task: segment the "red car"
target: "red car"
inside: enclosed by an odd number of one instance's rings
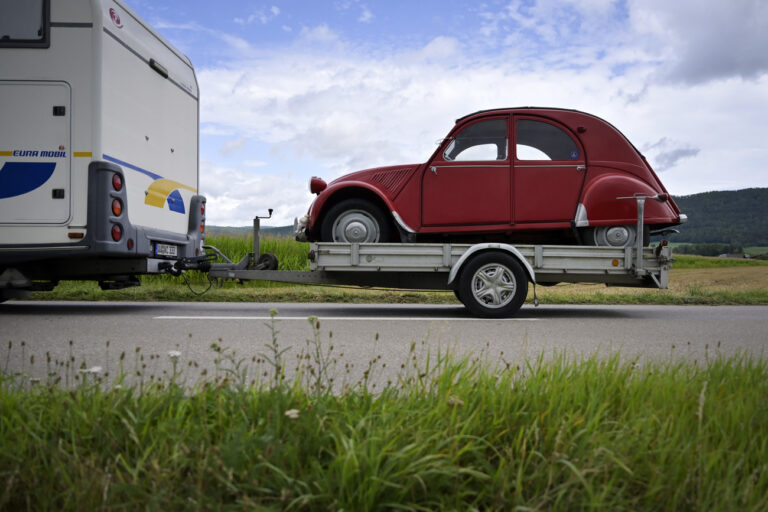
[[[507,241],[512,242],[622,246],[633,245],[637,235],[637,207],[635,201],[620,199],[642,194],[657,200],[645,203],[643,238],[647,241],[652,234],[666,233],[686,220],[644,157],[614,126],[595,116],[574,110],[528,107],[482,111],[460,118],[426,163],[376,168],[353,173],[328,183],[313,176],[309,189],[317,195],[306,216],[295,225],[298,240],[356,243],[432,241]]]

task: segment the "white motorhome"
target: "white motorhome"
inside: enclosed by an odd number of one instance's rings
[[[96,279],[105,287],[118,288],[137,283],[135,275],[167,269],[170,263],[202,256],[206,198],[198,194],[198,87],[192,63],[119,0],[0,0],[0,300],[17,295],[19,290],[51,289],[61,279]]]

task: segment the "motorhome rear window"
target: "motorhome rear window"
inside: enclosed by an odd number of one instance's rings
[[[47,48],[49,44],[49,0],[0,0],[0,47],[40,47]]]

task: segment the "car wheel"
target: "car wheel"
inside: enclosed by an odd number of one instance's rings
[[[321,233],[321,239],[325,242],[358,243],[381,243],[388,242],[391,237],[391,227],[381,209],[369,201],[361,199],[350,199],[338,203],[329,210],[322,224]]]
[[[528,289],[528,279],[521,265],[515,258],[508,254],[500,252],[485,252],[476,256],[468,262],[462,271],[459,283],[459,291],[457,295],[464,304],[474,315],[493,318],[507,317],[513,315],[522,305],[527,295]]]
[[[588,234],[586,243],[597,246],[620,247],[626,247],[634,245],[636,238],[636,229],[634,226],[623,225],[619,226],[602,226],[596,227]]]

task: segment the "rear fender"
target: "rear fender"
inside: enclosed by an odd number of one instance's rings
[[[578,209],[575,221],[576,227],[633,224],[637,222],[637,205],[635,201],[616,198],[623,197],[631,197],[637,194],[645,194],[649,196],[655,196],[661,192],[647,183],[631,176],[615,174],[604,174],[586,184]],[[645,201],[645,224],[664,224],[677,223],[678,216],[668,202]]]

